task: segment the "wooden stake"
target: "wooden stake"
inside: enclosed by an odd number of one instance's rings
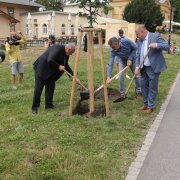
[[[88,59],[87,57],[88,63],[87,61],[88,69],[88,85],[90,94],[89,105],[90,103],[89,109],[90,107],[90,113],[94,112],[94,77],[93,79],[94,75],[93,60],[93,48],[94,50],[93,45],[93,31],[89,31],[88,34]]]
[[[78,63],[80,55],[81,49],[81,44],[83,32],[79,32],[79,37],[78,41],[77,50],[75,58],[74,67],[74,74],[72,83],[72,87],[70,99],[69,115],[70,116],[72,116],[73,108],[74,99],[75,93],[75,89],[77,74],[78,67]]]
[[[107,87],[106,78],[106,73],[104,59],[103,47],[102,40],[102,31],[100,32],[98,32],[98,37],[100,52],[101,62],[102,70],[102,74],[104,89],[104,94],[105,104],[106,112],[106,116],[109,116],[109,110],[108,95]]]

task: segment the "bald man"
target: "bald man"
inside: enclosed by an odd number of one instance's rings
[[[168,42],[163,39],[159,33],[152,33],[148,31],[144,25],[138,25],[136,29],[136,34],[138,34],[139,42],[137,43],[138,47],[137,50],[136,65],[135,74],[139,74],[141,71],[141,87],[143,99],[143,106],[139,108],[146,113],[150,113],[154,111],[155,107],[155,102],[158,92],[158,82],[160,73],[166,69],[166,63],[164,57],[162,53],[162,49],[163,50],[169,51],[169,47]],[[148,50],[150,47],[150,51],[147,57],[141,67],[139,67],[140,64],[144,58]]]

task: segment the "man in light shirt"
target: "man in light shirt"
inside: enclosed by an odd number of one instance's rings
[[[150,113],[154,111],[155,107],[155,102],[158,91],[158,82],[159,76],[162,71],[166,69],[166,63],[162,53],[162,50],[169,50],[169,46],[167,41],[166,41],[161,37],[159,33],[152,33],[148,31],[144,25],[139,25],[136,30],[136,32],[138,35],[139,40],[138,45],[136,60],[136,65],[135,74],[137,74],[138,75],[141,71],[141,87],[143,98],[143,106],[139,108],[146,113]],[[150,48],[148,55],[140,67],[140,65],[149,49]]]

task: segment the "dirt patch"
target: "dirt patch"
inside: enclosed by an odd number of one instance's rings
[[[105,116],[106,114],[104,102],[104,95],[104,91],[102,88],[102,91],[101,89],[97,95],[95,95],[95,105],[94,109],[95,109],[93,113],[89,113],[90,109],[89,111],[89,100],[85,99],[87,100],[79,100],[73,112],[73,114],[76,114],[88,117],[94,117],[101,116]],[[108,96],[109,100],[112,100],[113,101],[119,97],[119,91],[116,89],[109,88],[107,89],[108,91]],[[96,100],[100,100],[103,101],[103,102],[101,102],[97,103]]]

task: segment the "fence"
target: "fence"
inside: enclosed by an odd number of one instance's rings
[[[58,38],[56,38],[56,43],[62,45],[69,43],[73,43],[77,44],[77,36],[61,36]],[[35,39],[29,40],[31,39],[27,40],[27,41],[24,45],[25,47],[30,46],[44,46],[44,42],[48,39],[40,38],[42,39]],[[0,39],[0,47],[4,47],[6,39],[5,38],[1,38],[3,39]]]

